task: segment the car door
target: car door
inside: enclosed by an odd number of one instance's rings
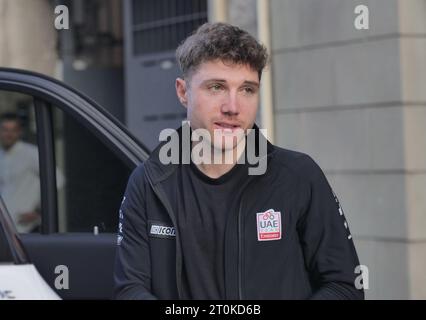
[[[18,111],[27,117],[27,145],[32,143],[38,152],[38,160],[39,188],[40,205],[37,211],[41,217],[39,225],[30,232],[20,232],[19,237],[29,258],[49,285],[64,299],[111,299],[113,282],[112,276],[115,253],[116,231],[118,227],[118,211],[127,180],[132,170],[148,157],[148,150],[130,134],[128,130],[97,104],[75,90],[58,81],[45,76],[20,70],[0,68],[0,105],[4,95],[7,107]],[[10,199],[10,207],[30,201],[31,195],[22,195],[14,202]]]

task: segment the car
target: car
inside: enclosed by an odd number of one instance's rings
[[[1,272],[27,268],[26,272],[36,285],[30,287],[34,294],[27,297],[74,299],[111,299],[113,295],[113,269],[116,246],[116,232],[118,228],[118,213],[129,175],[136,167],[147,159],[150,151],[117,120],[103,108],[80,92],[55,79],[28,71],[0,67],[0,103],[13,105],[14,110],[20,112],[27,121],[26,137],[37,147],[39,160],[40,198],[41,223],[38,232],[19,233],[12,221],[7,202],[0,205],[0,298],[26,298],[20,295],[8,288]],[[65,182],[61,188],[57,178],[61,170]],[[36,279],[38,273],[42,279]]]

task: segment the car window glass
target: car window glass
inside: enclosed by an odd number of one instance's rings
[[[37,133],[33,100],[31,96],[18,93],[0,90],[0,193],[13,220],[19,233],[39,232],[41,221],[41,201],[38,152],[36,133]]]
[[[90,131],[73,117],[58,108],[54,108],[53,116],[54,124],[55,157],[58,170],[64,174],[60,177],[57,176],[58,196],[58,223],[60,232],[92,232],[96,229],[100,232],[116,232],[118,223],[118,212],[121,201],[131,169],[107,146]]]

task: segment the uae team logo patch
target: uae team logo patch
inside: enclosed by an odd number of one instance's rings
[[[270,209],[264,212],[257,213],[257,227],[258,241],[262,241],[279,240],[282,238],[282,229],[281,216],[281,212],[277,212],[272,209]]]

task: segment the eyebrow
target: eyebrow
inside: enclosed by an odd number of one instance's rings
[[[226,83],[227,81],[223,79],[207,79],[209,80],[204,80],[202,83],[202,85],[205,85],[213,82]],[[260,87],[260,84],[258,82],[246,80],[242,83],[246,85],[251,85],[256,87]]]
[[[260,87],[260,84],[258,82],[250,81],[246,80],[245,82],[244,80],[244,84],[247,84],[252,85],[256,87]]]

